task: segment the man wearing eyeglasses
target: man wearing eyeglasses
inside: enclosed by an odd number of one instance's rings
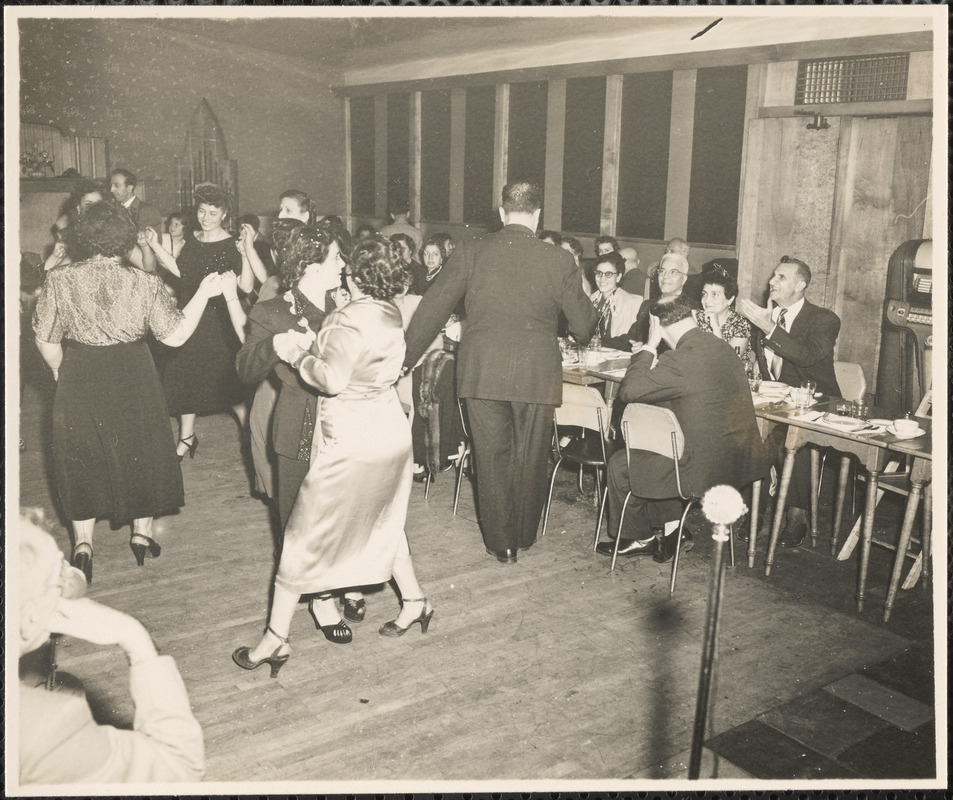
[[[745,298],[739,299],[739,311],[754,325],[752,343],[763,376],[795,386],[807,380],[815,381],[818,392],[839,398],[840,392],[834,370],[834,348],[840,328],[840,319],[834,312],[811,303],[804,297],[812,277],[810,267],[800,259],[783,255],[770,280],[768,305],[765,309]],[[810,461],[808,448],[802,448],[796,455],[788,497],[787,521],[778,542],[781,547],[794,547],[800,544],[807,530],[806,510],[810,495]],[[773,445],[781,446],[786,429],[779,425]]]
[[[661,294],[659,299],[669,301],[681,295],[689,274],[689,264],[685,256],[675,253],[666,253],[662,258],[656,272],[656,277]],[[649,329],[649,313],[650,303],[644,302],[634,323],[629,330],[627,336],[631,344],[631,348],[634,352],[638,352],[648,339]],[[694,307],[698,308],[697,304],[692,301]]]

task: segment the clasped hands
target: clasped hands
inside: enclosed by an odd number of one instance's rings
[[[316,334],[308,325],[306,320],[302,318],[299,323],[305,328],[304,332],[293,330],[278,334],[273,337],[273,346],[278,357],[283,361],[292,364],[304,354],[308,352],[316,339]]]
[[[200,284],[197,293],[202,293],[206,298],[210,298],[220,295],[224,297],[227,302],[238,299],[237,292],[237,276],[232,272],[229,271],[220,273],[214,272],[207,275]]]

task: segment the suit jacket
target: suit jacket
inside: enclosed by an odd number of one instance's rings
[[[613,294],[610,300],[611,316],[610,337],[624,336],[630,329],[636,318],[643,303],[641,294],[631,294],[619,287]],[[591,296],[591,301],[595,307],[599,304],[600,292],[594,292]]]
[[[273,370],[281,383],[272,421],[272,439],[275,453],[293,459],[298,457],[306,416],[306,411],[310,409],[310,419],[316,423],[318,391],[304,383],[297,372],[277,356],[273,344],[273,335],[291,330],[303,331],[298,321],[302,315],[292,313],[291,305],[282,294],[269,300],[261,301],[252,307],[248,320],[246,340],[236,357],[236,369],[240,379],[245,383],[253,384],[265,380]],[[312,306],[307,317],[313,331],[319,331],[327,314]]]
[[[203,732],[192,714],[184,684],[171,656],[157,656],[130,666],[130,690],[135,708],[134,727],[130,730],[96,724],[85,696],[66,691],[48,691],[43,687],[20,686],[20,780],[22,784],[133,783],[201,780],[205,770]]]
[[[163,219],[158,209],[154,206],[146,202],[141,200],[138,196],[134,196],[133,200],[128,209],[133,220],[140,231],[148,227],[152,227],[157,233],[161,234],[163,229]]]
[[[757,356],[762,378],[770,376],[764,347],[768,346],[783,359],[779,380],[793,386],[799,386],[802,381],[809,379],[816,381],[818,390],[828,395],[841,396],[835,375],[833,351],[840,328],[840,319],[833,311],[814,305],[806,300],[788,332],[778,325],[769,338],[759,329],[752,326],[753,347]]]
[[[635,354],[620,386],[618,397],[624,402],[650,403],[670,409],[678,420],[685,438],[684,452],[679,462],[683,491],[700,495],[710,487],[724,483],[739,488],[765,475],[770,463],[759,433],[750,391],[742,363],[728,343],[694,327],[682,336],[675,349],[660,354],[654,369],[652,352],[644,351]],[[630,483],[634,494],[641,497],[674,497],[676,493],[671,459],[633,449]]]
[[[560,311],[566,315],[572,335],[588,343],[597,323],[597,313],[582,288],[578,271],[571,253],[541,241],[526,226],[510,224],[498,232],[464,242],[456,248],[420,304],[407,332],[406,367],[413,366],[463,298],[466,313],[457,355],[458,396],[559,406],[562,396],[562,368],[556,328]]]

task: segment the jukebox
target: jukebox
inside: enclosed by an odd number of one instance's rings
[[[934,282],[932,272],[932,240],[911,240],[898,247],[889,260],[877,384],[877,405],[895,417],[914,410],[927,390],[931,389],[932,373],[931,365],[933,334],[932,298]]]

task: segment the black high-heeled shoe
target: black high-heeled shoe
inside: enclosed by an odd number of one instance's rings
[[[281,648],[287,646],[290,641],[290,637],[281,637],[268,625],[265,632],[269,632],[279,640],[279,644],[271,655],[254,662],[249,659],[250,647],[240,647],[233,652],[232,657],[235,664],[246,670],[253,670],[265,663],[270,665],[271,672],[270,677],[277,678],[279,670],[288,660],[291,654],[278,655]]]
[[[92,560],[93,554],[91,545],[84,543],[80,543],[74,548],[70,565],[83,572],[88,585],[92,583]]]
[[[407,603],[418,602],[423,602],[423,607],[419,616],[411,621],[407,626],[403,628],[396,624],[396,619],[383,624],[379,630],[379,634],[383,636],[398,637],[403,636],[410,628],[414,624],[419,622],[422,634],[426,634],[434,611],[427,598],[425,597],[415,599],[405,598],[402,602],[402,606]]]
[[[361,622],[365,617],[367,609],[365,600],[363,597],[357,600],[345,597],[343,599],[343,613],[345,618],[354,622]]]
[[[152,558],[157,558],[161,553],[161,546],[155,541],[149,537],[142,534],[133,533],[129,543],[136,560],[138,567],[144,566],[144,561],[147,554]],[[138,539],[143,541],[134,541]]]
[[[199,442],[197,435],[193,434],[190,436],[179,440],[179,443],[183,443],[187,445],[186,453],[180,454],[182,455],[177,454],[178,459],[181,463],[187,453],[191,461],[194,458]],[[192,439],[191,443],[188,442]]]
[[[346,644],[351,642],[353,638],[353,633],[347,624],[343,619],[334,625],[330,625],[322,626],[319,622],[314,610],[314,600],[309,600],[309,611],[313,619],[316,629],[320,631],[325,637],[329,641],[333,643]]]

